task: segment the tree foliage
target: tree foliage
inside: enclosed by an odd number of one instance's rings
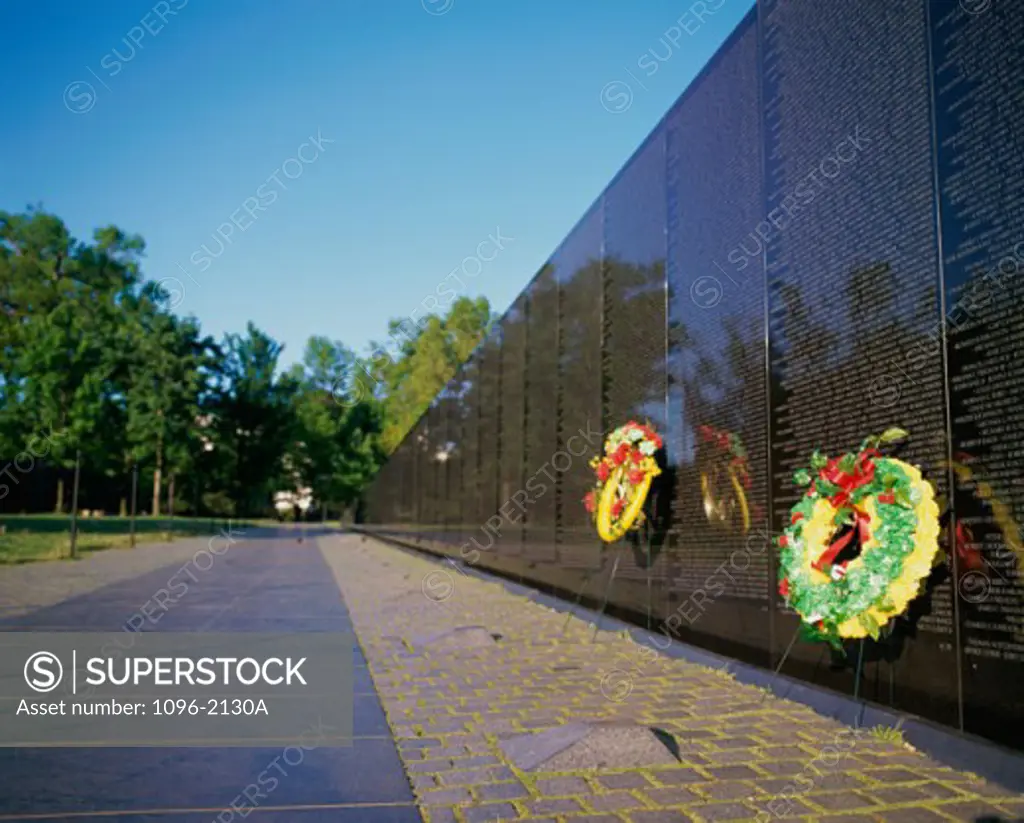
[[[36,207],[19,214],[0,212],[0,455],[9,461],[36,435],[54,432],[45,461],[66,472],[79,456],[92,477],[124,478],[135,467],[151,495],[153,513],[167,510],[170,487],[174,488],[176,507],[196,513],[247,515],[268,513],[276,492],[309,489],[318,505],[338,509],[353,505],[382,463],[480,341],[493,319],[486,299],[458,298],[443,316],[429,315],[418,322],[391,320],[388,346],[374,343],[362,357],[343,342],[315,334],[308,340],[301,362],[281,370],[282,344],[252,324],[218,342],[203,333],[198,319],[174,314],[168,293],[143,275],[145,243],[113,226],[96,230],[90,241],[77,241],[59,218]],[[56,508],[67,509],[63,483],[56,484]]]
[[[383,449],[390,455],[437,395],[447,384],[483,338],[494,319],[486,298],[471,299],[463,297],[455,300],[444,317],[429,314],[410,335],[408,325],[393,319],[389,325],[390,349],[381,343],[373,343],[373,356],[363,363],[364,370],[372,376],[376,394],[383,404],[383,432],[381,438]],[[397,352],[397,356],[390,355],[389,351]]]

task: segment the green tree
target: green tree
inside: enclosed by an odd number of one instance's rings
[[[458,298],[443,316],[431,315],[417,323],[390,321],[391,345],[374,345],[370,357],[360,358],[344,343],[315,335],[310,339],[301,362],[283,375],[278,372],[282,346],[250,323],[244,334],[228,334],[219,346],[203,335],[196,319],[175,316],[165,291],[142,276],[143,240],[113,227],[100,228],[87,243],[76,240],[59,217],[33,207],[18,215],[0,211],[0,454],[20,454],[30,442],[44,444],[44,460],[67,470],[81,452],[88,477],[125,477],[134,464],[152,468],[152,511],[159,514],[164,496],[176,497],[175,478],[179,476],[192,505],[222,514],[252,514],[266,508],[272,491],[298,483],[312,488],[321,504],[351,505],[384,460],[446,384],[450,403],[462,403],[456,373],[494,321],[486,299]],[[65,510],[65,489],[58,483],[55,508]]]
[[[117,383],[120,365],[115,354],[123,320],[122,303],[140,283],[139,263],[144,247],[142,240],[112,227],[96,230],[92,244],[74,242],[62,221],[37,209],[22,215],[0,214],[0,236],[4,250],[0,279],[7,322],[0,337],[4,345],[5,431],[17,431],[24,437],[36,432],[56,431],[47,459],[65,468],[73,464],[79,449],[98,468],[109,458],[108,425],[110,410],[120,402],[121,387]],[[63,486],[58,484],[56,508],[63,511]]]
[[[204,385],[204,368],[210,365],[212,341],[203,337],[195,318],[180,318],[166,310],[167,295],[152,283],[132,306],[126,322],[127,332],[122,338],[127,348],[121,355],[128,366],[126,432],[131,461],[150,463],[153,467],[152,514],[160,515],[162,485],[166,473],[172,478],[184,472],[192,461],[199,408],[199,398]]]
[[[294,413],[293,398],[298,388],[293,375],[278,375],[277,371],[282,345],[249,322],[246,335],[228,334],[223,345],[223,356],[216,374],[213,392],[208,406],[212,419],[210,427],[219,461],[223,468],[226,493],[233,503],[236,514],[261,513],[269,504],[272,491],[288,474],[284,459],[296,437],[297,427]]]
[[[383,426],[381,444],[388,455],[394,450],[437,395],[448,383],[483,338],[494,319],[486,297],[473,299],[462,297],[453,302],[446,316],[429,315],[421,320],[419,326],[408,333],[408,324],[394,319],[389,324],[389,336],[394,342],[390,348],[376,342],[372,344],[373,356],[361,362],[361,374],[369,376],[373,396],[382,404]]]
[[[295,409],[298,431],[289,462],[296,472],[296,481],[311,488],[321,506],[331,504],[350,505],[380,465],[383,456],[379,446],[380,419],[379,404],[371,398],[361,398],[356,395],[356,387],[347,381],[356,360],[353,351],[340,342],[314,336],[307,343],[302,363],[294,366],[291,374],[298,386],[295,396]]]

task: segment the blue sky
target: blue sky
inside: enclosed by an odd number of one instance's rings
[[[661,0],[639,3],[580,0],[186,0],[71,3],[64,0],[6,0],[0,8],[0,72],[7,78],[0,135],[0,210],[17,211],[37,202],[63,218],[79,238],[108,223],[142,235],[147,242],[146,277],[164,281],[182,314],[195,314],[210,334],[242,330],[249,319],[285,344],[284,364],[297,360],[309,334],[325,334],[360,349],[371,339],[384,339],[388,318],[424,313],[423,300],[468,257],[490,258],[459,292],[488,295],[497,311],[503,311],[752,5],[751,0]],[[485,242],[500,229],[503,250]]]

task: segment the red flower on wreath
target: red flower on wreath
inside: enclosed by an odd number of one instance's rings
[[[789,580],[784,578],[779,585],[778,590],[781,596],[788,597],[789,593]]]
[[[613,461],[616,465],[620,465],[625,462],[631,450],[628,443],[622,443],[615,452],[612,457]]]
[[[630,471],[628,477],[629,482],[635,485],[640,484],[646,476],[646,474],[643,470],[635,469]]]
[[[646,439],[652,442],[656,449],[661,449],[663,444],[662,439],[649,428],[645,426],[641,428]]]
[[[608,464],[604,461],[601,461],[596,468],[596,475],[601,482],[607,481],[610,471]]]
[[[596,495],[594,491],[590,491],[584,496],[583,501],[585,508],[589,513],[593,513],[596,509]]]
[[[611,513],[612,517],[618,517],[621,513],[623,509],[625,504],[625,500],[621,498],[614,500],[611,509]]]

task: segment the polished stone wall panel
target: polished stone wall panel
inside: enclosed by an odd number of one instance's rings
[[[948,451],[942,357],[931,357],[893,394],[881,391],[880,376],[897,367],[906,352],[929,343],[941,321],[941,302],[935,204],[926,5],[922,0],[886,5],[868,15],[854,4],[820,4],[803,0],[772,0],[762,5],[767,215],[777,218],[763,233],[770,306],[771,422],[774,531],[778,532],[800,493],[790,478],[815,447],[833,455],[857,448],[864,436],[897,426],[911,432],[906,446],[896,456],[921,466],[942,496],[948,491],[942,467]],[[937,568],[911,619],[897,621],[894,636],[867,649],[862,694],[953,722],[957,721],[955,629],[948,568]],[[798,643],[786,670],[806,675],[817,670],[820,649]],[[849,692],[854,689],[855,656],[817,679]],[[798,625],[779,600],[776,627],[780,642],[786,643]]]
[[[525,480],[525,421],[526,407],[524,390],[527,378],[527,336],[526,297],[521,295],[512,305],[501,321],[501,356],[502,360],[501,383],[501,430],[500,439],[501,461],[500,485],[496,515],[497,551],[505,555],[517,555],[523,552],[523,510],[513,499],[523,491]]]
[[[621,561],[609,604],[643,623],[667,626],[688,642],[774,668],[788,649],[783,672],[1019,747],[1020,701],[1015,698],[1024,660],[1022,438],[1024,311],[1024,150],[1024,4],[918,0],[878,5],[760,0],[562,244],[433,409],[420,421],[366,494],[366,511],[373,524],[406,523],[414,541],[444,532],[446,551],[471,534],[487,549],[489,521],[505,531],[479,565],[598,600],[613,557]],[[942,512],[942,551],[920,597],[878,640],[848,644],[843,657],[822,646],[796,641],[797,618],[778,595],[774,540],[799,493],[790,478],[816,447],[833,454],[857,448],[864,436],[897,425],[911,434],[894,455],[919,465],[936,490]],[[602,547],[580,500],[592,484],[590,467],[569,445],[579,431],[594,432],[587,461],[607,431],[631,418],[652,420],[666,441],[664,474],[654,486],[646,528],[612,547]],[[438,475],[438,439],[453,446],[453,457]],[[516,524],[515,486],[522,485],[525,523]]]
[[[495,542],[493,532],[484,530],[488,520],[495,516],[499,506],[500,452],[501,420],[501,363],[500,332],[495,328],[477,349],[480,355],[479,364],[479,478],[477,504],[474,532],[479,532],[478,542],[481,549],[487,548]]]
[[[559,322],[557,285],[552,267],[547,264],[537,275],[527,290],[527,336],[525,469],[522,486],[526,520],[525,558],[531,562],[553,563],[557,559],[556,536],[557,499],[556,474],[551,462],[559,447],[558,435],[559,417],[558,349]]]
[[[423,432],[425,437],[421,459],[423,469],[424,493],[426,505],[425,522],[430,540],[437,540],[443,524],[443,507],[445,479],[437,456],[442,447],[445,435],[440,403],[435,399],[427,411]]]
[[[471,538],[481,539],[477,517],[479,512],[480,476],[480,411],[479,355],[475,353],[463,367],[460,373],[461,380],[462,436],[461,442],[462,458],[461,462],[462,482],[461,538],[464,543]]]
[[[738,271],[727,269],[729,253],[764,216],[762,138],[756,17],[751,13],[667,117],[669,201],[668,262],[670,305],[670,421],[666,436],[668,465],[665,485],[669,495],[671,569],[670,611],[682,637],[698,638],[758,663],[768,662],[771,642],[769,613],[773,574],[767,528],[768,511],[765,298],[763,261],[758,257]]]
[[[1024,520],[1024,485],[1021,460],[1024,429],[1024,207],[1024,3],[993,4],[985,13],[970,14],[961,6],[932,3],[930,24],[935,80],[935,119],[945,293],[945,315],[952,440],[952,475],[955,515],[953,548],[962,659],[964,726],[968,731],[1013,744],[1015,728],[1024,727],[1024,701],[1005,684],[1024,681],[1024,552],[1020,525]],[[893,380],[916,379],[918,361],[937,358],[934,343],[925,351],[909,353]]]
[[[603,244],[603,205],[600,200],[581,220],[552,257],[551,263],[558,286],[559,328],[557,388],[559,399],[558,439],[572,459],[567,468],[557,474],[559,508],[557,524],[558,563],[561,568],[595,570],[601,566],[601,542],[596,536],[591,517],[583,505],[583,497],[593,488],[594,476],[589,461],[603,450],[602,390],[603,292],[602,250]]]
[[[604,193],[603,199],[606,342],[604,362],[607,430],[631,421],[650,422],[657,431],[665,431],[667,390],[666,273],[666,130],[663,123],[647,140]],[[619,575],[626,581],[647,582],[650,577],[657,584],[623,588],[623,594],[639,610],[648,615],[660,610],[664,584],[668,578],[667,556],[656,549],[647,531],[633,533],[612,549],[621,553]]]
[[[443,414],[445,425],[445,434],[442,454],[446,455],[441,462],[440,470],[444,477],[444,496],[442,506],[444,513],[444,527],[443,538],[444,542],[457,545],[461,542],[464,498],[462,461],[463,457],[463,412],[460,377],[457,373],[450,381],[443,394]]]

